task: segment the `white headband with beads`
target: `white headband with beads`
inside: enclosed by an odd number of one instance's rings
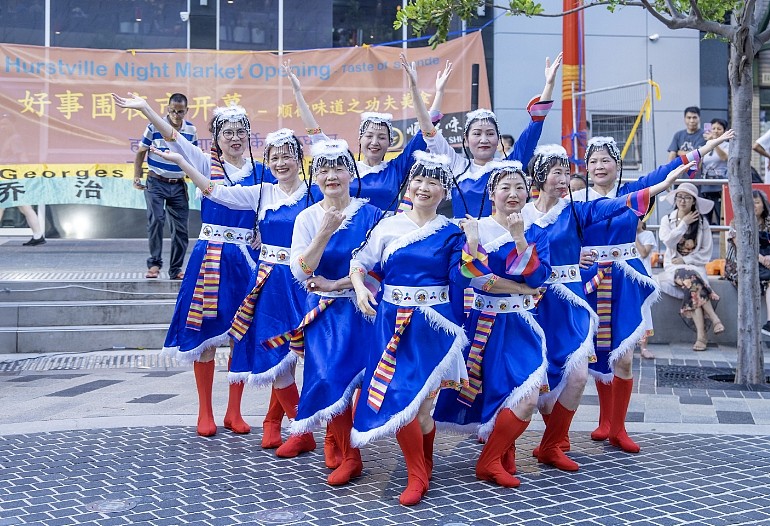
[[[491,195],[498,181],[495,176],[499,173],[517,173],[521,175],[526,185],[526,177],[521,162],[517,160],[505,160],[501,161],[491,161],[484,166],[485,173],[489,173],[490,175],[487,185],[488,194]]]
[[[617,162],[621,162],[621,154],[614,137],[606,137],[598,136],[592,138],[588,141],[585,153],[585,161],[587,165],[590,155],[602,148],[606,148],[612,158]]]
[[[323,160],[334,161],[343,157],[343,162],[350,173],[356,174],[355,162],[349,151],[348,144],[345,140],[324,140],[313,144],[311,151],[313,159],[312,164],[312,174],[320,167]]]
[[[464,131],[464,134],[467,135],[471,123],[477,120],[490,120],[497,124],[497,119],[495,113],[490,110],[486,109],[477,109],[466,114],[466,119]]]
[[[413,153],[415,162],[410,170],[409,178],[410,180],[414,177],[420,175],[437,179],[445,190],[449,190],[453,183],[450,165],[450,160],[448,156],[441,154],[434,154],[419,150]],[[418,171],[421,166],[423,171]]]
[[[543,173],[543,169],[547,167],[551,160],[558,159],[563,166],[569,166],[569,158],[565,148],[560,145],[554,144],[537,146],[534,152],[535,162],[533,167],[534,173],[530,175],[541,183],[544,183],[547,176],[547,171]]]
[[[378,124],[385,125],[388,130],[390,140],[392,141],[394,136],[392,123],[393,115],[389,113],[365,112],[361,114],[361,121],[359,129],[359,139],[363,136],[366,130],[367,124]]]
[[[266,158],[271,147],[279,147],[285,145],[289,145],[290,153],[294,156],[295,160],[298,160],[299,156],[293,130],[287,128],[283,128],[267,134],[265,141],[264,153]]]

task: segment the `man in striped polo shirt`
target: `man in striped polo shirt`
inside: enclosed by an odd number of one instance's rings
[[[135,158],[134,167],[134,187],[139,190],[143,190],[147,205],[148,233],[150,256],[147,260],[147,269],[146,278],[157,278],[163,265],[162,257],[163,231],[167,212],[170,219],[171,243],[169,270],[169,279],[178,280],[183,279],[183,264],[188,242],[188,216],[189,212],[187,191],[183,171],[176,164],[167,162],[151,152],[147,158],[149,171],[146,184],[142,184],[142,170],[144,161],[151,146],[161,150],[169,150],[161,134],[150,123],[146,129]],[[180,134],[197,146],[197,132],[195,126],[184,118],[188,110],[188,102],[186,96],[178,92],[169,97],[166,119]]]

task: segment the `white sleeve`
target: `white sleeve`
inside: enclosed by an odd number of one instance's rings
[[[355,269],[360,268],[366,273],[374,268],[374,267],[381,259],[384,248],[384,241],[383,230],[379,224],[371,233],[368,240],[361,250],[357,251],[350,263],[350,272],[352,273]]]
[[[290,254],[290,268],[295,279],[300,282],[303,282],[312,276],[305,273],[299,263],[299,258],[311,243],[317,231],[318,226],[313,216],[313,208],[308,208],[299,214],[296,219],[294,224]]]
[[[202,174],[210,179],[211,169],[211,160],[209,155],[203,153],[201,149],[193,144],[178,132],[176,141],[166,141],[170,150],[183,155],[188,162]]]
[[[673,228],[671,226],[671,221],[670,216],[666,216],[664,220],[661,222],[659,232],[659,237],[666,247],[676,251],[677,245],[687,230],[687,225],[683,222]]]
[[[770,130],[766,132],[755,141],[766,150],[770,150]]]
[[[260,195],[263,185],[245,186],[238,185],[232,186],[228,186],[220,184],[215,184],[211,193],[208,198],[215,202],[236,210],[256,210],[258,205]]]
[[[443,136],[442,132],[440,131],[433,137],[424,137],[428,151],[431,153],[449,156],[452,173],[456,175],[463,172],[470,161],[463,156],[459,155],[451,146]]]

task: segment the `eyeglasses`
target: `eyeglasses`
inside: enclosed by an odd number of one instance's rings
[[[174,115],[181,116],[185,115],[188,111],[188,109],[176,110],[169,109],[168,112],[169,115]]]
[[[240,129],[234,132],[232,129],[228,129],[221,132],[222,137],[227,140],[232,140],[236,134],[238,138],[243,139],[248,136],[248,131],[245,129]]]
[[[688,202],[693,200],[693,197],[688,195],[676,195],[675,198],[675,200],[684,202]]]

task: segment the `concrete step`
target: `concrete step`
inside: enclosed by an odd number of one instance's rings
[[[128,325],[170,323],[175,305],[175,299],[126,299],[122,300],[49,301],[0,302],[0,327],[8,327],[77,326],[86,322],[90,325]]]
[[[0,327],[0,353],[36,353],[59,352],[84,352],[119,349],[158,349],[162,348],[168,326],[167,324],[137,324],[135,325],[111,325],[16,327]]]
[[[178,293],[181,282],[172,280],[122,279],[54,279],[0,280],[0,302],[57,301],[117,300],[158,299],[175,299]],[[56,276],[63,274],[58,272]]]

